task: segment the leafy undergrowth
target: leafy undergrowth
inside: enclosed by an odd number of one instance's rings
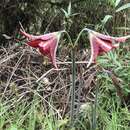
[[[70,90],[72,84],[71,63],[66,61],[72,61],[69,57],[70,51],[67,47],[59,48],[59,55],[58,59],[59,65],[59,70],[52,69],[52,67],[46,59],[39,55],[37,51],[25,46],[20,47],[16,46],[10,46],[7,48],[1,48],[0,53],[1,57],[0,58],[0,130],[91,130],[93,122],[92,123],[93,108],[95,97],[95,88],[97,88],[98,86],[97,111],[96,117],[97,121],[96,125],[98,130],[129,130],[130,128],[129,98],[130,88],[130,55],[129,48],[125,48],[123,47],[119,50],[115,50],[103,56],[98,59],[97,65],[93,65],[88,69],[85,67],[88,66],[84,63],[77,64],[76,92],[75,109],[75,122],[72,127],[69,116],[70,114]],[[77,50],[77,60],[83,61],[88,60],[87,52],[83,50],[79,52]]]

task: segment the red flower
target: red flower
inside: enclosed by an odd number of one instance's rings
[[[125,42],[130,36],[118,37],[114,37],[106,35],[93,31],[89,31],[91,30],[87,31],[89,32],[89,37],[91,48],[91,55],[90,60],[88,64],[88,68],[89,67],[91,63],[96,61],[96,59],[98,56],[99,55],[103,54],[104,52],[108,52],[114,48],[120,47],[119,46],[119,42]],[[117,44],[114,44],[115,43]]]
[[[52,62],[55,67],[56,68],[57,68],[56,61],[56,53],[59,40],[61,32],[56,32],[43,35],[37,36],[31,35],[21,30],[20,29],[20,33],[26,37],[27,38],[28,38],[27,44],[32,47],[37,48],[38,48],[40,52],[44,55],[48,56],[49,58]]]

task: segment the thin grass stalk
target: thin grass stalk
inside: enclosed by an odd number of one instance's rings
[[[76,69],[75,56],[75,49],[73,46],[72,51],[72,83],[71,96],[71,115],[70,113],[71,122],[72,126],[74,123],[74,116],[75,102],[75,87],[76,73]]]
[[[96,86],[95,95],[95,99],[94,103],[92,107],[92,130],[96,130],[97,124],[97,112],[98,98],[98,93],[99,89],[98,91],[98,85]]]
[[[80,75],[80,80],[78,81],[80,81],[79,85],[78,94],[78,101],[77,110],[77,114],[76,117],[78,115],[80,108],[81,104],[80,99],[82,87],[84,84],[83,78],[81,73]]]

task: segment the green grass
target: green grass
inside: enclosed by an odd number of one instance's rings
[[[41,105],[39,101],[34,99],[30,104],[26,102],[22,102],[19,104],[16,103],[15,105],[11,107],[7,107],[6,105],[2,104],[1,103],[0,110],[1,110],[0,115],[1,113],[0,120],[0,130],[19,130],[34,130],[38,129],[55,130],[59,127],[56,124],[57,120],[58,121],[55,117],[54,113],[52,112],[48,112],[51,114],[48,114],[44,112],[44,108]]]

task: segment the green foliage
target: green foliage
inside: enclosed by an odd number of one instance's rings
[[[115,11],[118,12],[119,12],[126,9],[130,8],[130,3],[128,3],[120,7]]]
[[[122,0],[108,0],[110,4],[114,7],[117,7],[121,1]]]

